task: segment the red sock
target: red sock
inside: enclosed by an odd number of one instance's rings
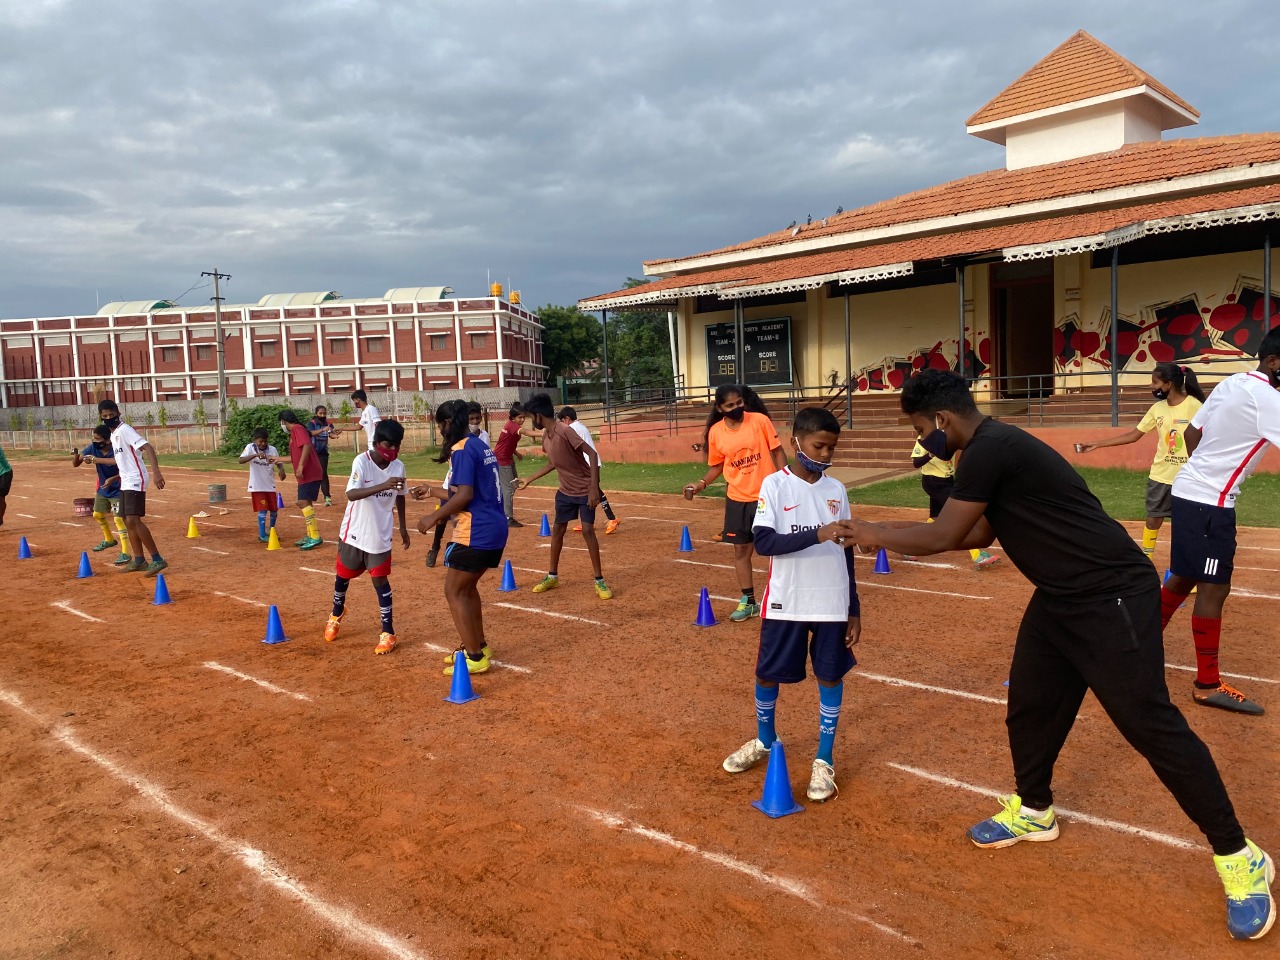
[[[1161,586],[1161,610],[1162,630],[1167,626],[1173,616],[1187,597],[1187,594],[1179,594],[1171,592],[1167,587]]]
[[[1200,617],[1192,615],[1192,629],[1197,665],[1197,675],[1196,682],[1203,687],[1215,687],[1221,684],[1219,669],[1219,655],[1221,618]]]

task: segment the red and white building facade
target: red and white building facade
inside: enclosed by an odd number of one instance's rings
[[[221,309],[228,397],[342,393],[353,390],[404,391],[535,386],[545,383],[546,368],[542,364],[542,327],[536,316],[502,295],[473,299],[448,298],[449,287],[393,288],[382,298],[345,299],[335,292],[267,295],[256,304],[227,305]],[[215,312],[211,306],[188,308],[154,300],[109,303],[92,316],[0,320],[1,407],[80,405],[106,395],[124,402],[156,402],[218,396]]]

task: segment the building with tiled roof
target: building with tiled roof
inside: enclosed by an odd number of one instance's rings
[[[1280,215],[1280,132],[1164,141],[1164,132],[1197,123],[1198,111],[1168,87],[1082,30],[1030,68],[968,119],[967,132],[1005,147],[1004,166],[706,252],[645,262],[649,285],[583,298],[581,309],[607,312],[643,304],[667,307],[676,316],[678,373],[687,389],[738,381],[790,390],[848,383],[853,395],[895,390],[911,372],[927,365],[960,369],[988,399],[1051,396],[1069,391],[1146,383],[1155,361],[1176,360],[1210,377],[1247,367],[1264,332],[1280,322],[1280,306],[1262,295],[1271,286],[1270,222]]]

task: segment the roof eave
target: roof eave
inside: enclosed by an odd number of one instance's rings
[[[1199,122],[1199,113],[1193,108],[1185,108],[1148,84],[1142,84],[1080,100],[1028,112],[966,125],[966,132],[971,135],[998,143],[1005,143],[1005,130],[1010,127],[1130,98],[1145,97],[1155,102],[1161,110],[1162,126],[1165,130],[1192,125]]]

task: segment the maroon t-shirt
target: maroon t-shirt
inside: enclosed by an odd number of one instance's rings
[[[297,478],[298,483],[318,482],[323,478],[323,472],[318,457],[315,453],[310,435],[303,425],[290,423],[290,441],[289,448],[290,456]],[[311,454],[302,472],[298,474],[298,468],[304,448],[311,449]]]
[[[508,420],[503,427],[497,440],[493,447],[493,450],[499,466],[514,466],[514,452],[519,442],[520,436],[520,424],[514,420]]]

